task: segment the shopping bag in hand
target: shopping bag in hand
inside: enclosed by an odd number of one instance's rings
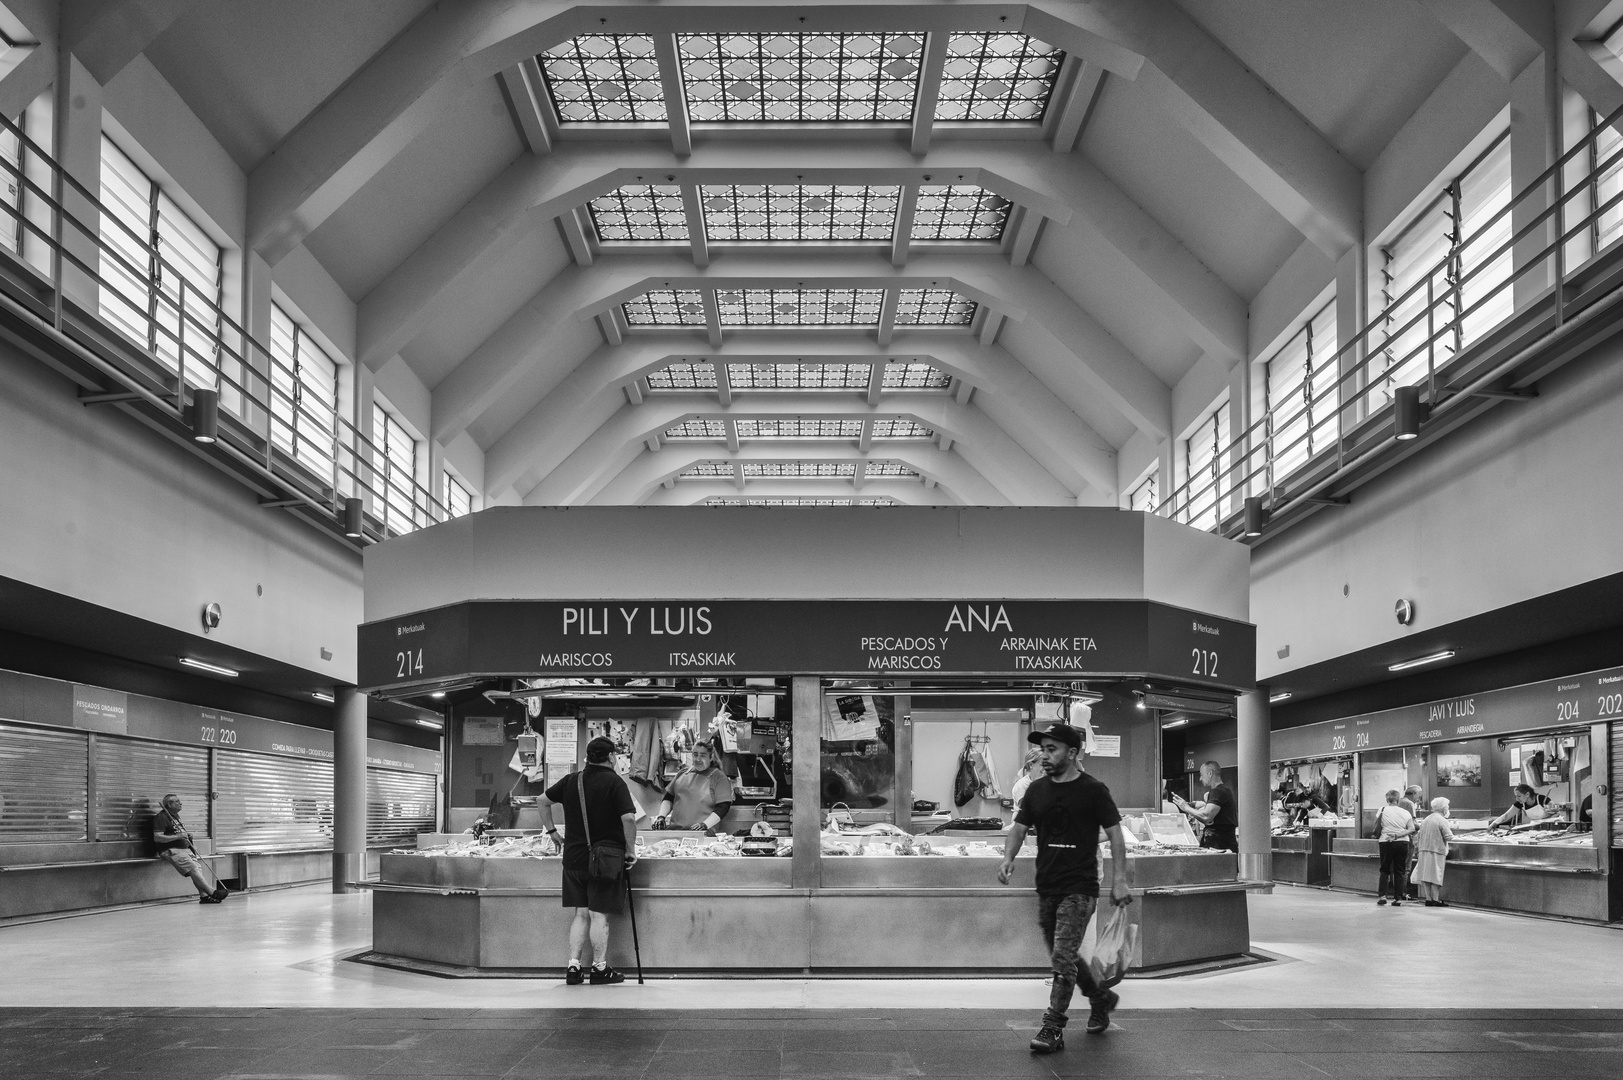
[[[1111,905],[1099,927],[1093,954],[1087,958],[1087,963],[1094,980],[1099,986],[1108,988],[1121,981],[1136,957],[1139,933],[1139,927],[1131,921],[1128,907]]]

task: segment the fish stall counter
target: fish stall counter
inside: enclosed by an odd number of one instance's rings
[[[1022,848],[1009,886],[997,883],[1003,835],[915,837],[899,831],[862,835],[822,834],[815,883],[797,888],[792,881],[791,837],[763,845],[758,838],[638,835],[639,860],[629,874],[644,969],[664,973],[729,971],[771,973],[1036,973],[1049,967],[1037,925],[1033,841]],[[561,858],[545,836],[506,836],[485,844],[461,836],[445,846],[385,853],[375,889],[371,961],[452,975],[505,970],[562,969],[567,961],[567,932],[572,913],[561,906]],[[1140,926],[1139,969],[1161,968],[1239,956],[1250,951],[1245,884],[1238,881],[1236,855],[1131,838],[1127,866],[1135,902],[1129,910]],[[630,920],[611,915],[610,961],[628,970],[634,966]],[[1102,893],[1108,894],[1113,880],[1108,847],[1101,845]]]
[[[1272,879],[1277,882],[1305,885],[1325,885],[1331,882],[1331,849],[1338,838],[1352,838],[1356,836],[1355,819],[1324,816],[1301,824],[1287,825],[1276,822],[1271,831]]]

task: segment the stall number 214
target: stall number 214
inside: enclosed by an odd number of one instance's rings
[[[412,674],[421,674],[424,668],[423,663],[423,650],[419,649],[414,652],[408,649],[397,653],[397,678],[405,678]]]
[[[1216,651],[1196,648],[1191,650],[1193,661],[1192,674],[1208,677],[1215,677],[1217,673],[1218,655]]]

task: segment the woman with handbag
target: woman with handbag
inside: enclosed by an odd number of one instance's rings
[[[563,847],[562,905],[575,911],[569,934],[570,959],[566,974],[567,985],[624,983],[625,975],[608,965],[608,914],[621,914],[625,888],[623,876],[635,863],[636,809],[625,782],[616,772],[612,761],[616,746],[609,738],[597,737],[586,745],[586,767],[559,780],[540,797],[538,805],[545,833]],[[560,837],[552,816],[553,805],[563,806],[566,833]],[[589,941],[593,962],[588,977],[583,971],[580,959]]]
[[[1399,804],[1400,793],[1395,788],[1385,794],[1386,803],[1378,812],[1377,829],[1380,864],[1377,906],[1387,905],[1389,892],[1392,907],[1400,906],[1405,888],[1404,876],[1408,865],[1409,838],[1418,830],[1412,815]]]

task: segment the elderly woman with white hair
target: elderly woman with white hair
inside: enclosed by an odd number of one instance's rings
[[[1419,885],[1425,905],[1429,907],[1448,906],[1442,895],[1446,858],[1453,835],[1448,822],[1450,804],[1448,799],[1440,797],[1431,801],[1431,813],[1420,826],[1416,839],[1418,856],[1411,880]]]

